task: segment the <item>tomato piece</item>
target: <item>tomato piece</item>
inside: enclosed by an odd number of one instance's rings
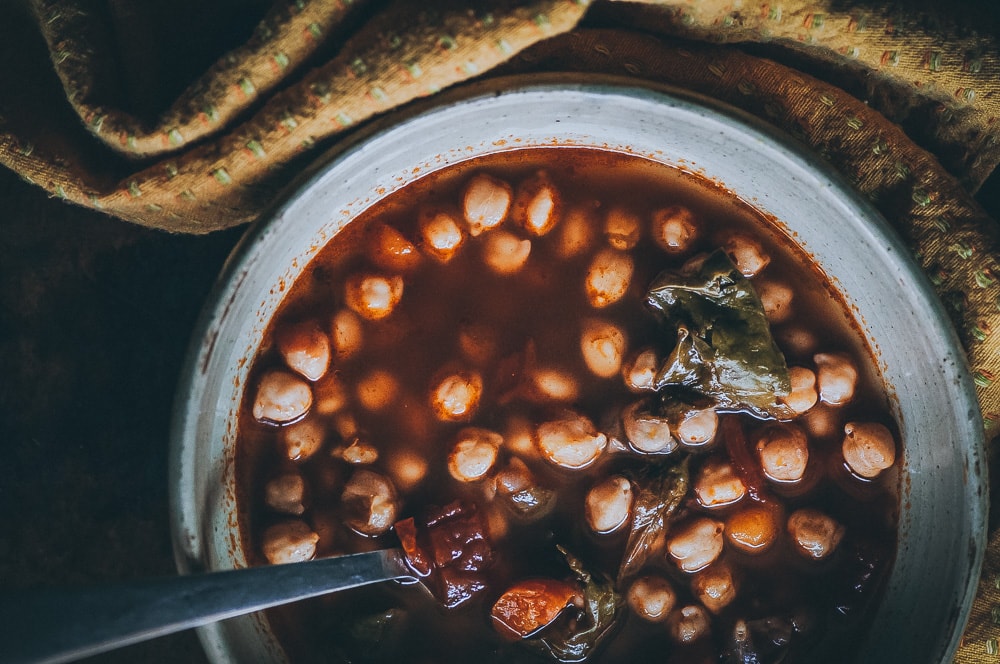
[[[474,504],[456,501],[443,507],[434,508],[420,520],[409,518],[396,522],[395,528],[409,565],[418,576],[425,578],[428,588],[447,608],[453,608],[471,599],[486,589],[486,573],[493,561],[494,551],[486,532],[485,522]]]
[[[508,589],[495,603],[492,610],[492,618],[495,629],[503,636],[511,640],[518,640],[528,637],[553,622],[565,608],[581,601],[582,597],[578,588],[570,583],[552,579],[529,579],[520,582]]]

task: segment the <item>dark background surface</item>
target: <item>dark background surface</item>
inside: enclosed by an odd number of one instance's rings
[[[196,316],[225,258],[241,233],[240,229],[205,237],[176,236],[140,228],[56,200],[0,167],[0,412],[2,416],[0,470],[0,590],[52,586],[100,584],[108,581],[175,574],[168,518],[167,452],[168,426],[176,382]],[[205,658],[192,631],[93,658],[103,662],[205,662]]]

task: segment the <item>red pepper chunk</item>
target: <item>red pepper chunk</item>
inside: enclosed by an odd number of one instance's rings
[[[395,528],[409,565],[416,574],[424,579],[429,588],[446,607],[453,608],[467,601],[486,589],[485,571],[493,562],[493,547],[486,533],[485,524],[475,505],[458,500],[442,508],[436,508],[419,522],[411,517],[396,523]]]
[[[579,590],[572,584],[552,579],[529,579],[517,583],[503,594],[494,605],[492,611],[492,618],[495,629],[508,640],[518,640],[529,637],[555,620],[563,610],[582,599]]]
[[[417,530],[415,520],[411,517],[395,523],[394,528],[399,538],[407,561],[412,570],[420,577],[428,577],[433,570],[433,564],[427,557],[417,541]]]

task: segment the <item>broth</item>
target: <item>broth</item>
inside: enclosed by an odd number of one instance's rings
[[[871,479],[845,461],[842,443],[848,421],[888,433],[891,454],[900,444],[877,370],[845,307],[806,256],[749,206],[693,176],[629,155],[575,148],[550,148],[505,152],[448,168],[411,184],[361,215],[320,252],[289,291],[254,362],[240,418],[237,465],[240,522],[248,560],[254,565],[400,546],[392,524],[459,499],[478,508],[494,550],[493,563],[479,573],[486,587],[450,608],[416,589],[385,583],[268,611],[268,618],[293,661],[557,661],[526,640],[507,639],[490,614],[505,591],[528,579],[553,579],[573,589],[578,604],[585,593],[557,545],[579,559],[594,579],[607,579],[617,597],[614,625],[587,661],[738,661],[733,632],[745,624],[761,661],[848,661],[860,646],[895,553],[899,465],[889,458]],[[726,246],[738,269],[753,273],[754,250],[770,261],[747,281],[765,301],[770,330],[789,367],[825,380],[826,392],[787,425],[742,407],[711,406],[690,387],[645,388],[634,358],[647,348],[660,366],[676,342],[676,327],[649,309],[649,287],[662,272],[692,274],[694,258]],[[691,483],[643,563],[623,576],[621,567],[644,482],[685,460]],[[485,173],[498,190],[482,204],[488,210],[507,183],[512,202],[496,229],[471,227],[462,203],[474,178]],[[775,439],[779,449],[795,427],[808,439],[808,459],[801,477],[781,480],[780,473],[797,471],[782,453],[767,467],[756,444]],[[716,524],[723,548],[706,565],[672,552],[683,549],[680,534],[701,522]],[[694,491],[710,468],[722,464],[744,490],[738,500],[707,506]],[[791,514],[817,515],[836,530],[830,555],[811,556],[809,537],[789,528]],[[674,596],[674,608],[653,620],[648,605],[629,603],[629,591],[640,577],[667,585]],[[307,403],[262,404],[263,385],[275,371],[308,389]],[[641,399],[653,422],[670,422],[670,438],[629,436],[622,414]],[[591,423],[575,446],[545,447],[541,424],[566,421]],[[545,505],[524,511],[499,473],[530,476],[529,498]],[[755,550],[757,533],[740,530],[752,508],[764,509],[773,534]],[[733,599],[695,587],[720,568],[732,575]],[[626,496],[626,521],[604,534],[597,521],[615,522],[614,497]],[[836,395],[837,372],[856,375],[850,396]],[[566,629],[579,612],[569,605],[547,630]],[[632,261],[627,287],[615,282],[615,260]],[[752,469],[734,457],[737,436],[745,436]],[[685,625],[695,632],[702,617],[708,628],[685,644]],[[590,492],[612,477],[607,501]],[[467,456],[456,456],[459,439],[470,439]],[[677,218],[694,222],[692,239]],[[676,221],[667,232],[655,219]]]

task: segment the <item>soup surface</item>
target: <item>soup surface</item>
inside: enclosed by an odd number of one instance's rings
[[[876,370],[842,303],[800,251],[748,206],[694,177],[630,156],[572,147],[513,151],[464,163],[414,182],[363,214],[326,246],[289,291],[254,361],[241,415],[237,467],[243,539],[252,565],[402,546],[433,594],[388,582],[275,610],[268,617],[293,661],[398,662],[478,661],[844,662],[856,653],[894,556],[898,507],[898,435]]]

